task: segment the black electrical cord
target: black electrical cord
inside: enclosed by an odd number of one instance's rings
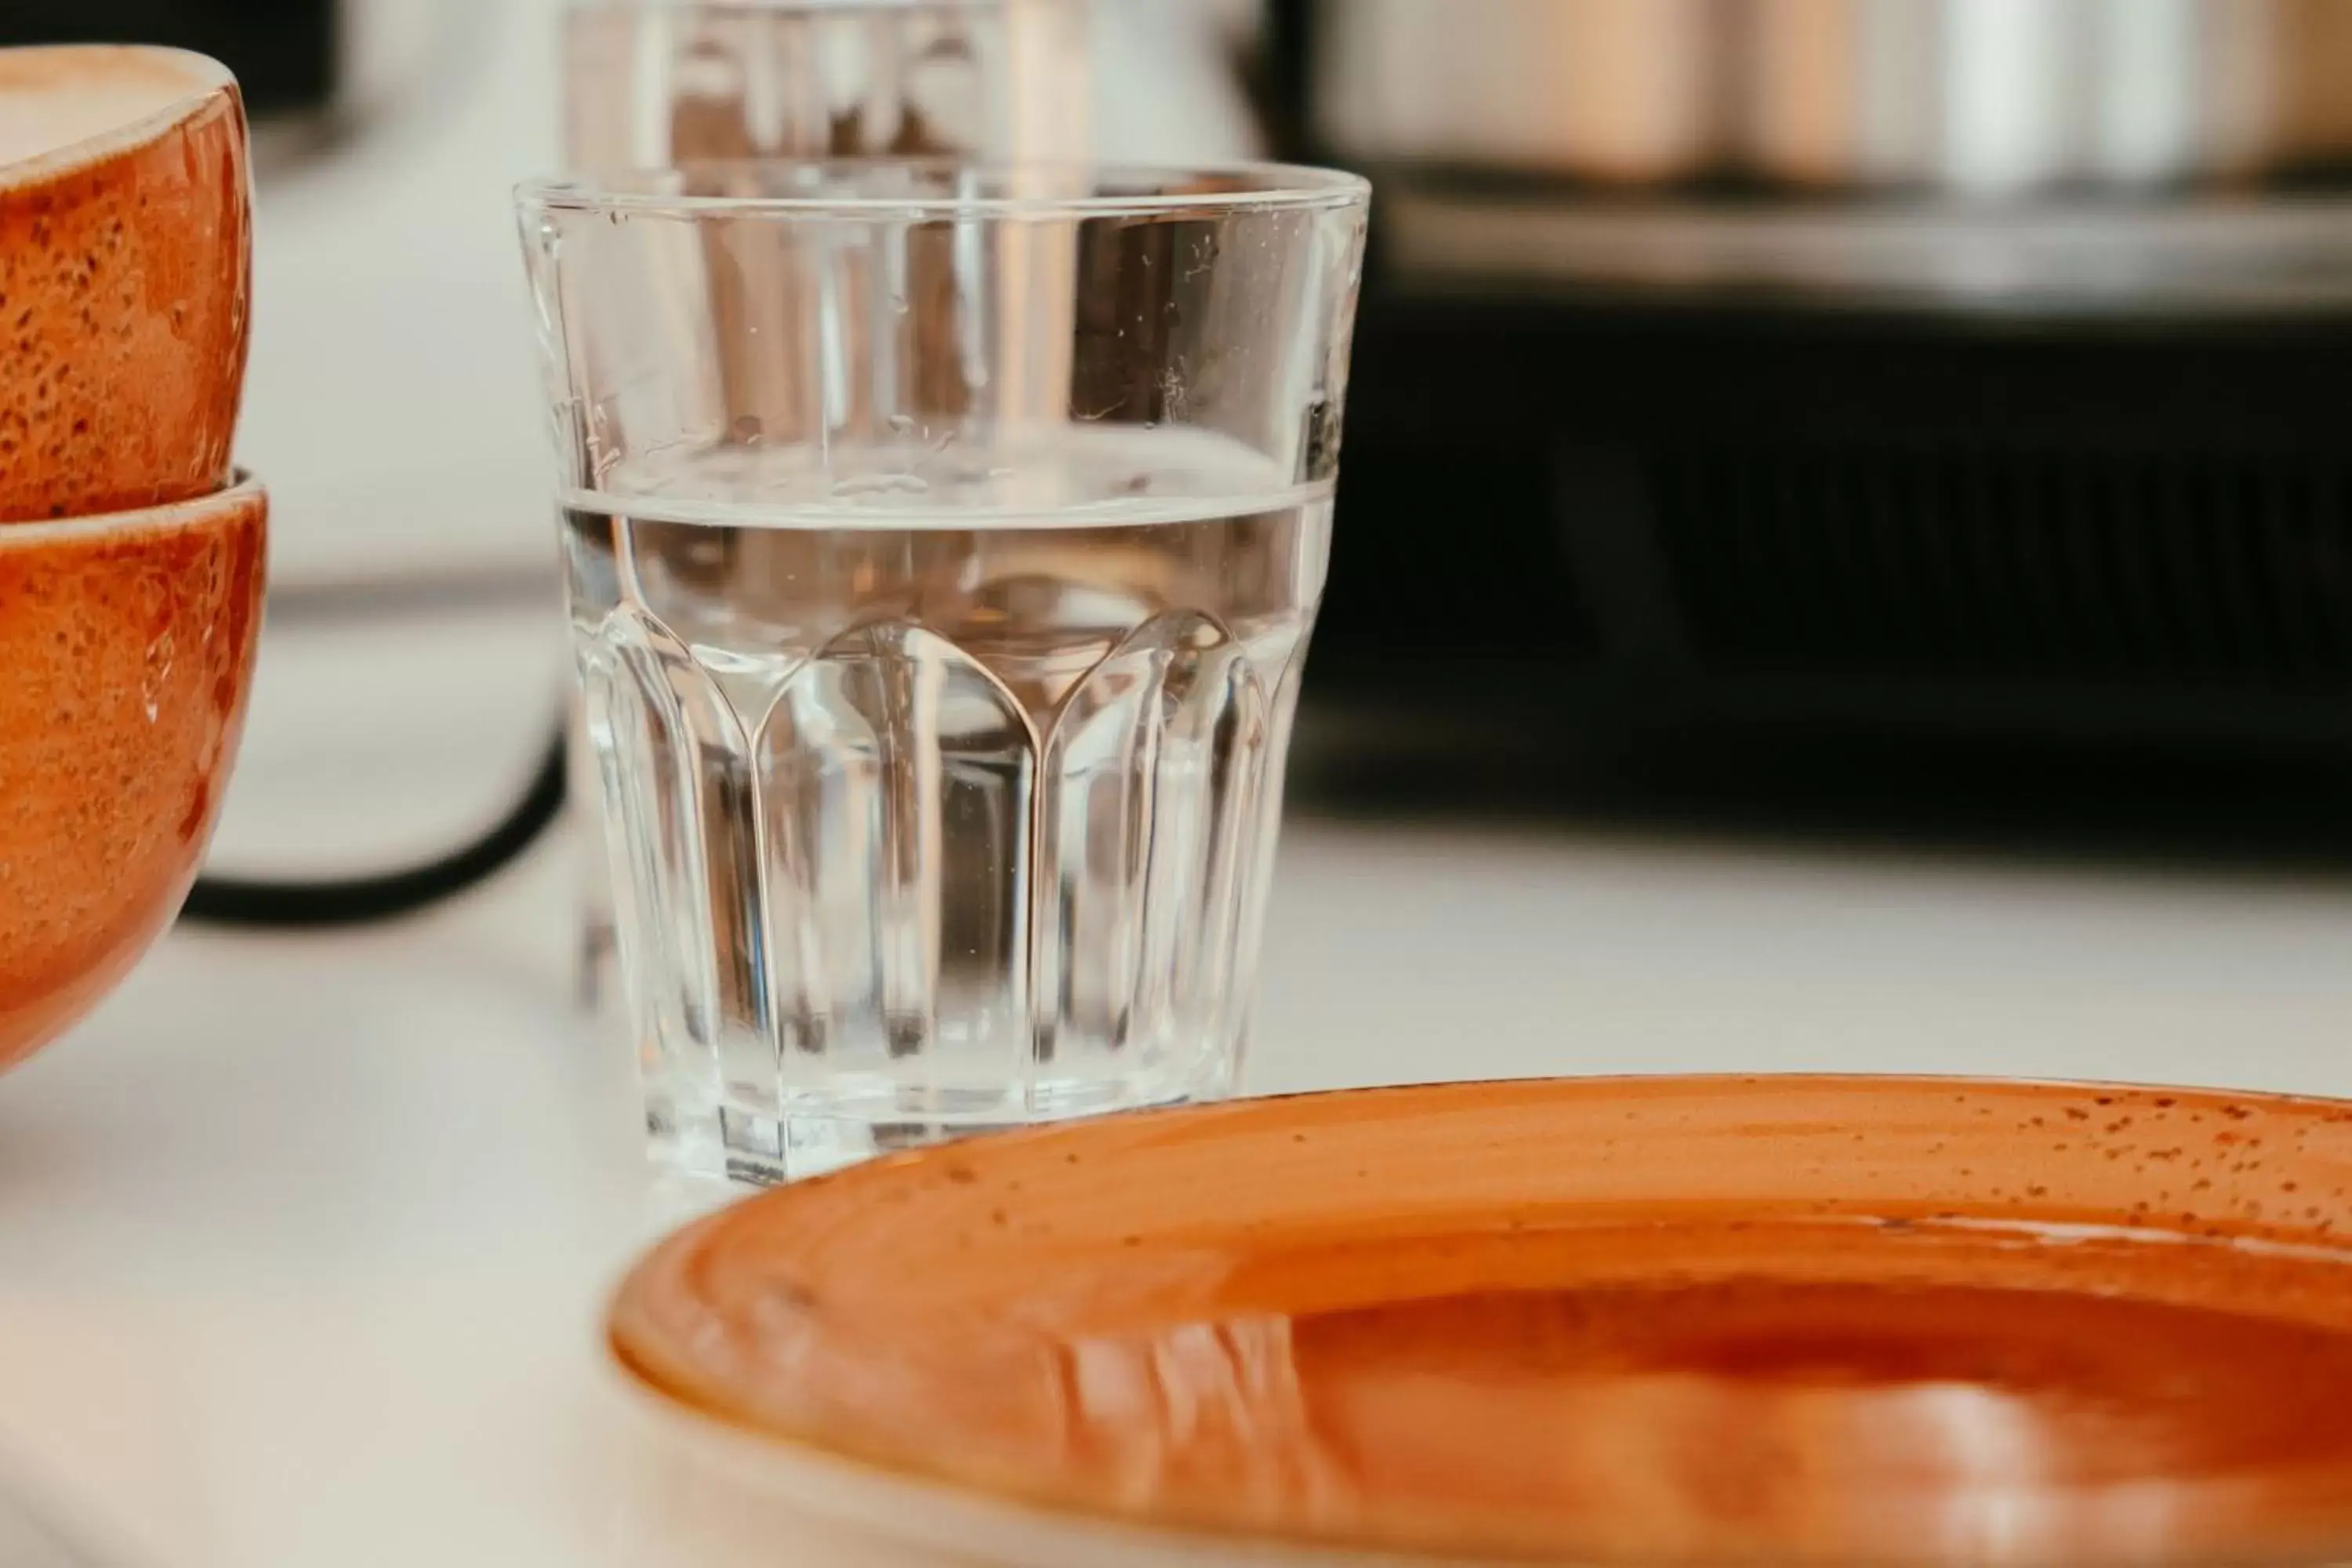
[[[297,881],[200,876],[183,908],[182,919],[197,923],[250,929],[310,929],[352,926],[392,920],[422,910],[478,885],[510,864],[543,835],[559,816],[566,795],[568,742],[564,727],[559,725],[523,797],[507,816],[480,838],[447,855],[409,868],[354,878]]]

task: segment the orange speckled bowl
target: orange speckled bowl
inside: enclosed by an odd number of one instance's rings
[[[63,521],[0,525],[0,1068],[20,1060],[80,1016],[124,975],[179,909],[208,839],[242,729],[261,613],[268,502],[263,487],[248,479],[208,497],[165,507]]]
[[[226,484],[247,353],[250,231],[247,132],[239,90],[226,68],[202,56],[167,48],[73,46],[0,50],[0,521],[78,517],[171,503],[213,493]]]

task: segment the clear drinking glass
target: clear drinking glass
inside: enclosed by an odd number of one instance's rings
[[[1091,103],[1087,0],[712,0],[698,5],[637,2],[575,5],[562,18],[563,149],[569,169],[660,168],[695,161],[760,156],[960,155],[1007,162],[1083,159],[1088,151]],[[583,1007],[604,1016],[616,1002],[614,910],[597,824],[585,819],[579,982]],[[588,747],[573,745],[572,801],[592,802],[595,792]],[[593,817],[575,805],[575,821]]]
[[[956,1132],[1225,1094],[1242,1055],[1299,668],[1323,582],[1368,189],[1350,175],[1276,167],[1170,172],[922,163],[726,163],[526,188],[520,205],[562,465],[564,553],[588,724],[602,778],[623,965],[657,1150],[684,1169],[772,1181]]]

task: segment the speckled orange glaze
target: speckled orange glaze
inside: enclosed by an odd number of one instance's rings
[[[2352,1560],[2352,1104],[2240,1094],[2056,1084],[1793,1077],[1465,1085],[1236,1103],[951,1144],[756,1197],[685,1229],[626,1280],[610,1318],[614,1353],[640,1384],[688,1413],[816,1455],[1045,1508],[1210,1537],[1211,1558],[1255,1563],[1259,1542],[1398,1552],[1452,1563],[2242,1564]]]
[[[250,238],[247,136],[240,95],[226,69],[198,57],[170,50],[69,47],[0,50],[0,92],[55,89],[58,79],[144,72],[184,88],[185,99],[121,136],[101,136],[50,155],[0,167],[0,521],[95,515],[209,495],[226,482],[247,352]]]
[[[194,874],[216,814],[242,727],[261,614],[268,503],[264,490],[253,481],[174,507],[79,521],[0,527],[0,1068],[27,1055],[83,1013],[130,969],[175,912]]]

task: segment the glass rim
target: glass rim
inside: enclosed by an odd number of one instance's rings
[[[1335,211],[1368,205],[1372,186],[1360,175],[1328,168],[1270,162],[1183,163],[1097,163],[1081,161],[1000,161],[958,158],[785,157],[682,161],[674,166],[570,174],[528,180],[515,187],[515,202],[521,211],[690,217],[724,216],[808,220],[913,221],[989,219],[1029,221],[1103,216],[1200,216],[1252,212]],[[1028,178],[1076,175],[1091,184],[1214,182],[1221,189],[1134,194],[1095,191],[1081,195],[845,194],[814,191],[805,195],[699,195],[664,191],[656,187],[682,174],[764,170],[856,174],[891,169]]]

